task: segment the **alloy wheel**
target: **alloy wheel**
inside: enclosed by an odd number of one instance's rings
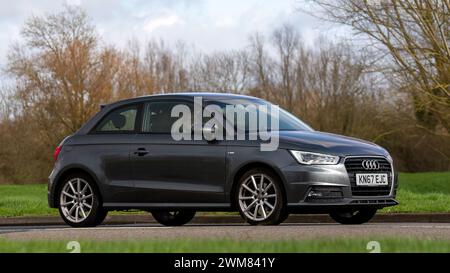
[[[240,208],[246,217],[254,221],[263,221],[270,217],[270,215],[274,212],[277,201],[277,189],[275,186],[273,181],[267,176],[261,173],[254,174],[247,178],[241,185],[238,194]]]
[[[94,202],[94,194],[92,189],[88,182],[81,178],[75,178],[68,181],[64,186],[61,191],[60,200],[60,205],[62,212],[67,220],[75,223],[79,223],[84,221],[90,214],[92,210]]]

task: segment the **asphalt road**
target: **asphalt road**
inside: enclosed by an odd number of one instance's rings
[[[335,238],[367,238],[396,237],[416,239],[429,239],[450,240],[450,223],[370,223],[356,226],[347,226],[336,224],[283,224],[279,226],[252,226],[243,224],[221,225],[188,225],[180,227],[166,227],[156,224],[145,224],[100,226],[95,228],[73,228],[62,226],[0,227],[0,239],[17,240],[106,240],[111,241],[189,238],[194,239],[217,239],[226,238],[238,240],[261,240]]]

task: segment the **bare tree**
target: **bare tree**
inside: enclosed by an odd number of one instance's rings
[[[295,57],[297,53],[299,47],[300,39],[299,35],[296,29],[291,25],[286,24],[281,27],[275,30],[272,36],[273,44],[278,54],[280,61],[278,65],[278,73],[281,80],[282,87],[280,92],[277,94],[279,100],[283,101],[288,111],[292,111],[294,98],[293,85],[294,74],[293,70],[295,69]]]
[[[67,6],[63,12],[45,17],[33,17],[27,21],[22,31],[27,46],[16,45],[8,56],[8,65],[7,70],[12,77],[16,79],[16,97],[27,114],[34,117],[34,120],[43,130],[37,130],[44,133],[44,140],[53,145],[59,141],[61,137],[75,131],[97,110],[100,103],[111,99],[113,85],[111,81],[116,70],[116,56],[114,51],[99,48],[98,39],[93,27],[89,23],[87,16],[83,11]]]
[[[265,42],[265,38],[261,33],[256,33],[250,36],[250,43],[251,67],[251,71],[253,72],[254,84],[253,88],[249,90],[252,95],[263,98],[268,99],[271,92],[271,81],[270,76],[273,72],[271,70],[273,66],[271,59],[268,55]]]
[[[415,110],[415,114],[420,124],[430,131],[450,135],[450,0],[383,0],[373,1],[339,0],[335,1],[317,0],[312,0],[328,19],[351,27],[359,34],[369,38],[372,48],[379,51],[379,56],[386,56],[385,60],[387,65],[383,66],[391,76],[393,76],[400,90],[407,92],[411,97]]]
[[[190,68],[190,77],[192,81],[192,90],[198,90],[220,92],[244,93],[249,89],[250,83],[250,58],[248,52],[241,50],[234,50],[234,51],[215,53],[209,55],[203,54],[197,55]]]

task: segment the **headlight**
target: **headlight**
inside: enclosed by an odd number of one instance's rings
[[[393,163],[393,159],[389,153],[387,153],[386,156],[387,160],[391,163]]]
[[[339,156],[328,155],[324,154],[315,153],[300,151],[295,151],[291,150],[290,152],[299,163],[309,165],[334,165],[338,163],[339,161]]]

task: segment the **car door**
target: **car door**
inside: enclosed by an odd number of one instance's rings
[[[224,189],[225,183],[225,159],[226,147],[222,141],[209,142],[205,140],[174,140],[171,134],[172,125],[178,118],[171,118],[171,111],[174,106],[182,104],[192,109],[192,102],[187,100],[171,99],[150,101],[144,104],[143,112],[142,131],[134,138],[131,157],[134,182],[138,202],[145,203],[221,203],[225,201]]]
[[[135,199],[135,190],[132,177],[131,169],[130,154],[131,144],[139,126],[140,104],[133,104],[116,108],[107,113],[94,128],[91,133],[85,136],[86,141],[83,147],[85,156],[83,160],[95,161],[88,164],[91,166],[96,166],[95,173],[99,176],[99,180],[103,182],[99,185],[102,189],[104,203],[131,202]],[[80,144],[84,140],[79,140]]]

